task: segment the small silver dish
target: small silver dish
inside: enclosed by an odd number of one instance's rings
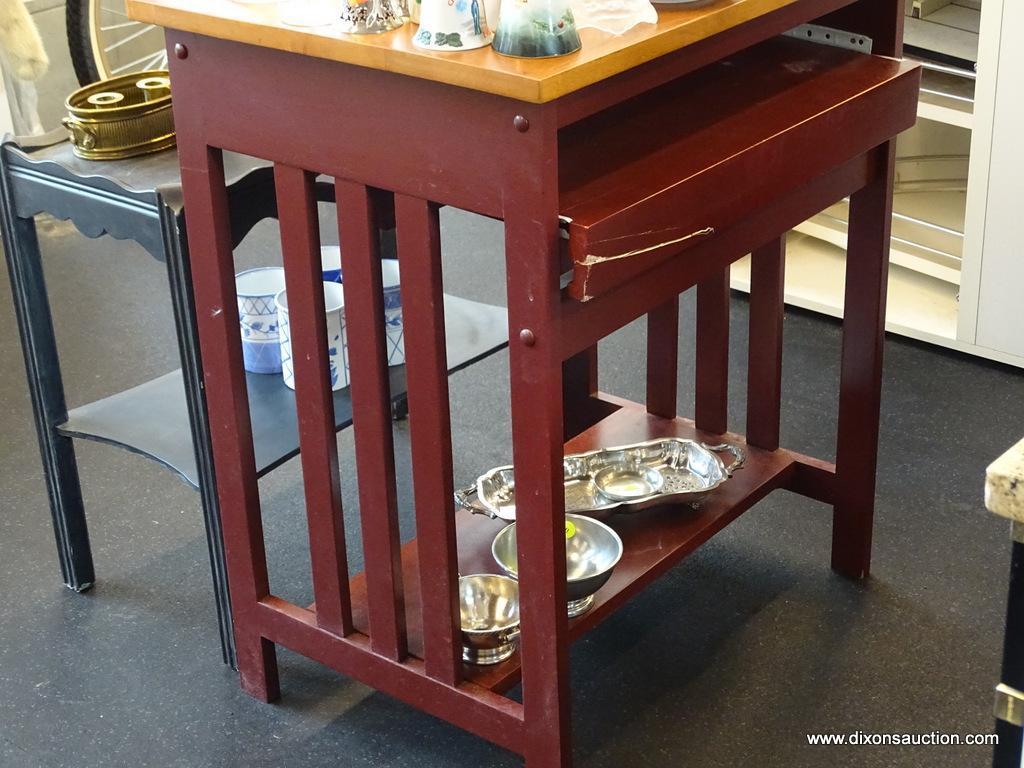
[[[600,493],[613,501],[628,502],[636,501],[660,493],[664,485],[664,476],[657,468],[640,464],[630,466],[607,466],[595,473],[593,480],[595,485]]]
[[[617,533],[607,525],[595,519],[578,515],[566,514],[566,556],[568,615],[575,618],[593,607],[595,593],[607,582],[623,554],[623,544]],[[518,578],[516,535],[516,524],[512,523],[499,532],[492,543],[492,555],[499,566],[511,577]]]
[[[459,577],[460,620],[464,662],[480,665],[496,664],[511,657],[516,649],[516,642],[520,632],[519,605],[519,583],[510,577],[493,574],[476,574]]]

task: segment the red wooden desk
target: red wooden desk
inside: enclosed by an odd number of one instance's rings
[[[279,696],[275,646],[279,643],[525,756],[530,768],[570,765],[568,644],[774,489],[785,488],[834,506],[833,568],[853,578],[866,577],[870,559],[894,136],[914,121],[918,73],[890,57],[898,53],[903,0],[719,0],[695,9],[660,8],[660,21],[613,39],[587,30],[580,54],[542,62],[502,58],[487,48],[448,56],[415,50],[408,27],[377,37],[350,38],[331,32],[283,28],[272,11],[216,0],[128,0],[133,17],[166,26],[204,366],[242,685],[265,701]],[[441,294],[438,205],[451,205],[504,220],[523,631],[519,655],[493,668],[461,664],[456,593],[457,570],[495,569],[486,556],[496,524],[454,512],[450,421]],[[315,606],[292,605],[270,593],[239,343],[222,149],[254,155],[274,162],[295,349],[298,411]],[[591,612],[566,620],[562,453],[660,436],[693,434],[742,444],[748,465],[697,510],[665,508],[613,520],[627,552]],[[852,195],[836,465],[780,449],[783,238],[786,229],[846,195]],[[365,573],[348,578],[327,364],[313,180],[318,172],[336,177],[340,242],[345,255],[346,302]],[[380,194],[393,195],[402,278],[417,537],[400,547],[376,233]],[[747,437],[727,433],[729,264],[753,250]],[[648,317],[647,404],[626,403],[596,392],[596,341],[645,313]],[[696,422],[675,417],[679,294],[698,286]],[[825,13],[830,23],[874,40],[875,57],[793,41],[761,42]],[[522,679],[523,704],[500,694]]]

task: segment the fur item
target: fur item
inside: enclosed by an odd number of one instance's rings
[[[13,74],[21,80],[37,80],[47,71],[49,61],[37,28],[22,0],[0,0],[0,54]]]

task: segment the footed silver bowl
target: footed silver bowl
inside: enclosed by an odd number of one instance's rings
[[[568,613],[570,617],[578,616],[590,609],[594,602],[594,595],[608,580],[623,554],[623,543],[613,529],[598,520],[580,515],[566,514],[566,558]],[[511,577],[518,578],[516,539],[516,524],[512,523],[499,532],[492,543],[492,555],[500,567]]]
[[[463,661],[482,665],[499,663],[510,657],[516,651],[516,641],[519,635],[519,584],[513,579],[495,574],[478,574],[459,577],[459,591]]]

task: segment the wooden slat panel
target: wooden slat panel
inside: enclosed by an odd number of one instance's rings
[[[749,308],[748,388],[747,397],[747,443],[769,450],[779,448],[784,304],[784,282],[785,238],[780,237],[757,249],[751,254],[751,280]]]
[[[340,243],[344,258],[345,322],[349,355],[362,535],[369,589],[368,602],[371,644],[375,652],[395,660],[404,659],[407,649],[397,507],[389,383],[377,220],[369,190],[364,185],[339,179],[336,183]]]
[[[678,353],[678,342],[679,304],[678,297],[674,297],[650,312],[647,317],[647,372],[646,395],[647,409],[649,413],[667,418],[675,418],[677,410]]]
[[[729,269],[725,268],[697,285],[695,404],[695,421],[698,429],[715,434],[727,432],[728,414],[729,307],[730,303]]]
[[[315,175],[299,169],[277,164],[275,173],[283,257],[289,303],[292,351],[296,388],[296,405],[314,590],[318,625],[341,636],[353,631],[342,510],[329,359],[320,253],[319,227],[314,186]]]
[[[406,361],[417,537],[421,550],[418,575],[422,604],[425,672],[431,677],[451,685],[458,684],[461,668],[461,646],[457,591],[458,568],[454,519],[452,449],[444,315],[440,231],[437,207],[426,201],[397,194],[395,201],[398,247],[401,269]]]

